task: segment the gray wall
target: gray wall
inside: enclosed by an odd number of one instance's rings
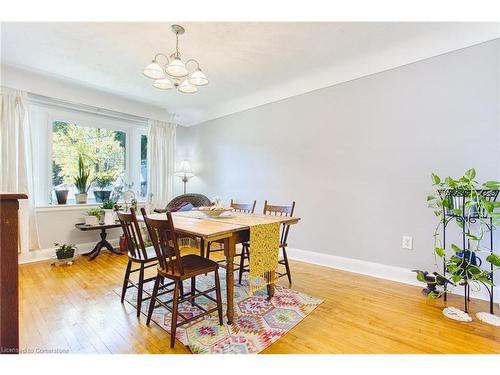
[[[479,180],[499,179],[499,114],[498,73],[500,44],[497,40],[277,102],[204,123],[182,131],[178,144],[178,156],[192,160],[197,176],[190,181],[189,190],[245,201],[257,198],[259,212],[265,199],[277,204],[297,201],[296,214],[303,219],[291,232],[290,247],[397,266],[431,268],[434,264],[432,253],[432,233],[435,220],[431,210],[426,207],[425,197],[431,191],[430,172],[457,176],[470,167],[477,168]],[[401,245],[402,235],[414,236],[414,250],[402,250]]]

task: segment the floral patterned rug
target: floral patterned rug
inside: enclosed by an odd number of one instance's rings
[[[185,325],[177,328],[176,337],[180,342],[189,347],[192,353],[199,354],[246,354],[259,353],[283,336],[316,308],[323,301],[277,284],[274,297],[268,301],[266,291],[256,291],[253,296],[248,296],[249,285],[247,277],[240,285],[236,283],[234,293],[235,317],[232,325],[219,325],[216,312]],[[163,329],[170,333],[171,312],[160,306],[154,309],[152,320]],[[205,290],[214,287],[214,274],[197,277],[197,290]],[[201,311],[196,307],[186,302],[179,305],[179,312],[188,318]],[[220,273],[222,293],[224,318],[226,322],[225,310],[226,312],[225,273],[222,269]],[[137,288],[130,288],[127,292],[125,300],[135,306],[136,302]],[[216,303],[203,296],[196,299],[197,303],[207,309],[214,307]],[[150,300],[146,300],[142,305],[141,312],[146,316]],[[153,282],[144,287],[147,293],[152,293]],[[184,286],[185,293],[190,290],[190,283],[187,279]],[[171,293],[159,297],[163,300],[171,300]],[[116,288],[115,292],[120,296],[121,290]]]

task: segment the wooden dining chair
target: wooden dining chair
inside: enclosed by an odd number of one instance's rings
[[[218,311],[219,325],[223,324],[221,291],[218,270],[219,264],[211,260],[192,253],[181,257],[171,213],[167,211],[165,219],[151,219],[147,215],[143,207],[141,210],[158,259],[157,273],[149,307],[146,325],[149,325],[155,306],[161,306],[172,312],[171,331],[171,349],[175,344],[176,328],[208,314]],[[196,289],[196,277],[203,274],[208,274],[212,272],[215,274],[215,287],[202,291]],[[192,305],[197,307],[201,310],[200,314],[188,318],[178,311],[179,304],[190,300]],[[201,295],[217,303],[216,307],[207,310],[195,302]],[[173,281],[174,285],[172,300],[160,301],[159,296],[169,293],[168,284],[161,284],[165,278]],[[183,281],[191,278],[191,293],[186,297],[180,291]],[[215,291],[216,295],[215,299],[209,294]],[[178,315],[184,320],[178,322]],[[170,308],[169,303],[173,303]]]
[[[286,251],[288,234],[289,234],[290,225],[282,224],[279,247],[282,251],[283,259],[278,260],[278,264],[285,266],[285,272],[283,273],[278,272],[279,277],[287,276],[290,286],[292,283],[291,273]],[[270,205],[266,199],[264,206],[263,215],[281,216],[292,217],[296,203],[292,201],[292,205],[286,206]],[[249,272],[249,264],[245,265],[245,260],[249,260],[250,254],[250,243],[246,246],[243,246],[240,260],[239,277],[239,282],[241,285],[242,275],[245,272]]]
[[[155,277],[145,279],[145,270],[156,265],[158,262],[154,248],[151,246],[146,248],[143,238],[140,227],[137,221],[135,211],[132,207],[129,212],[120,211],[116,205],[115,210],[120,221],[125,239],[128,256],[128,261],[125,273],[121,296],[121,302],[123,303],[127,289],[134,287],[138,289],[136,309],[138,318],[140,315],[141,303],[151,297],[144,297],[144,284],[155,279]],[[136,283],[130,278],[131,274],[139,271],[138,283]],[[135,263],[140,267],[133,269],[132,267]]]
[[[256,204],[256,200],[253,201],[253,203],[235,203],[231,198],[230,207],[236,212],[246,213],[253,214],[255,210]],[[222,251],[224,250],[223,243],[223,241],[213,241],[219,245],[219,248],[215,249],[211,246],[211,242],[207,243],[207,248],[206,257],[210,259],[210,253]],[[235,256],[239,256],[242,254],[238,254]],[[245,244],[242,245],[245,246]]]

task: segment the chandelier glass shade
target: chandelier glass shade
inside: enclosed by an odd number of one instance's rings
[[[153,79],[162,79],[166,77],[166,75],[162,67],[155,61],[151,63],[144,69],[143,74],[147,77]]]
[[[172,30],[176,35],[176,51],[169,56],[162,53],[157,53],[152,62],[144,68],[143,73],[146,77],[154,80],[153,87],[158,89],[165,90],[176,88],[179,92],[192,94],[198,91],[198,86],[208,85],[209,81],[205,74],[203,73],[197,60],[193,59],[189,59],[184,63],[181,59],[178,47],[178,39],[179,35],[184,33],[184,27],[177,25],[172,25]],[[160,62],[160,58],[165,61],[163,66]],[[191,71],[187,68],[192,67]]]
[[[206,76],[201,70],[198,69],[192,73],[191,74],[188,80],[188,82],[192,84],[192,85],[199,86],[207,85],[209,81],[208,80]]]
[[[188,70],[186,68],[184,64],[180,59],[176,57],[171,61],[165,69],[166,73],[171,76],[174,77],[179,78],[184,77],[188,74]]]
[[[154,87],[159,89],[166,90],[173,88],[174,86],[171,80],[167,77],[166,77],[162,79],[155,80],[153,84]]]
[[[189,80],[185,80],[178,86],[178,90],[183,93],[195,93],[199,90],[198,89],[195,85],[193,85],[187,81]]]

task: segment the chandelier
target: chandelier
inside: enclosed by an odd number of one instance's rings
[[[157,53],[151,63],[144,68],[143,73],[146,77],[154,80],[153,85],[156,89],[167,90],[175,87],[179,92],[190,94],[198,92],[198,86],[203,86],[209,83],[208,79],[201,69],[198,62],[194,59],[189,59],[184,63],[181,59],[178,46],[179,42],[179,35],[184,34],[185,30],[181,25],[172,25],[171,28],[176,36],[176,51],[169,56],[162,53]],[[166,60],[166,64],[162,66],[159,61],[160,56]],[[189,64],[193,67],[190,73],[188,69]]]

